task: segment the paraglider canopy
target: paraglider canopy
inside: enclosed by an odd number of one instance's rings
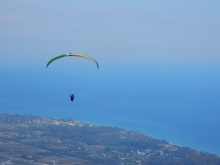
[[[93,58],[89,56],[84,54],[74,53],[70,53],[66,54],[62,54],[57,56],[53,58],[47,63],[46,67],[47,67],[54,61],[61,58],[68,57],[72,57],[70,56],[74,57],[78,57],[87,59],[95,63],[98,69],[99,69],[99,65],[97,61]]]

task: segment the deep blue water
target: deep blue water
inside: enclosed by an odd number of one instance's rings
[[[192,148],[220,155],[220,122],[219,118],[220,114],[220,73],[218,67],[200,66],[189,66],[143,65],[136,66],[125,65],[122,67],[117,65],[110,67],[100,66],[100,70],[89,69],[89,71],[82,71],[84,76],[78,76],[80,80],[75,81],[77,76],[73,77],[67,70],[63,71],[53,70],[46,70],[38,66],[26,67],[18,67],[13,68],[2,65],[0,72],[1,76],[0,83],[1,85],[0,90],[1,94],[0,99],[0,112],[6,112],[22,114],[27,114],[60,118],[65,118],[69,117],[82,122],[100,125],[108,125],[122,127],[141,132],[156,138],[163,139],[175,144],[182,146],[188,146]],[[69,97],[70,92],[75,92],[76,97],[74,102],[70,102]]]

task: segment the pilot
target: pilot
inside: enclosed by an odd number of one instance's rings
[[[73,101],[74,101],[75,94],[73,95],[74,94],[70,94],[70,100]]]

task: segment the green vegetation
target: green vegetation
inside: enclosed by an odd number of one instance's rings
[[[18,164],[22,162],[27,164],[31,164],[35,163],[40,164],[64,164],[73,165],[94,164],[98,165],[104,164],[115,165],[119,164],[124,165],[155,165],[159,164],[168,165],[182,165],[186,164],[195,165],[213,165],[220,164],[220,159],[218,156],[204,152],[200,152],[186,147],[182,147],[171,144],[163,140],[158,140],[140,133],[114,127],[96,126],[75,121],[71,119],[57,119],[35,116],[12,114],[3,113],[5,114],[0,114],[0,162],[10,161],[11,163]]]

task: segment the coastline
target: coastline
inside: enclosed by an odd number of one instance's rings
[[[199,143],[197,140],[190,136],[178,131],[168,127],[152,121],[144,121],[139,119],[137,120],[132,120],[130,119],[128,120],[120,118],[120,119],[107,116],[100,118],[100,116],[92,115],[92,116],[88,114],[82,116],[82,114],[74,117],[70,117],[69,115],[62,114],[62,117],[60,113],[59,113],[51,115],[45,114],[46,115],[31,114],[23,113],[29,115],[33,115],[52,118],[58,119],[65,118],[63,119],[69,118],[73,119],[73,120],[87,124],[90,124],[98,126],[110,126],[114,127],[123,128],[127,130],[136,131],[144,134],[155,139],[162,140],[164,140],[172,144],[182,147],[188,147],[202,152],[206,152],[220,156],[220,154],[217,147],[215,148],[214,149],[212,145],[207,145]],[[8,113],[11,114],[19,114],[17,113]]]

